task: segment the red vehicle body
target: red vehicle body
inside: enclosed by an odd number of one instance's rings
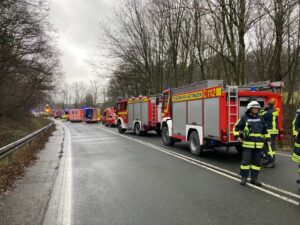
[[[117,122],[118,129],[120,133],[124,133],[127,130],[133,130],[137,136],[146,131],[154,130],[160,133],[161,109],[161,103],[158,97],[140,96],[137,98],[133,98],[129,99],[121,100],[117,103],[117,113],[118,117]]]
[[[99,121],[98,118],[98,110],[94,108],[90,107],[91,108],[84,108],[83,113],[83,118],[84,122],[91,123],[97,123]]]
[[[163,113],[162,125],[163,140],[166,145],[172,145],[176,142],[181,141],[188,141],[190,144],[190,149],[193,154],[198,155],[202,153],[205,147],[228,146],[238,146],[233,134],[233,128],[238,119],[246,112],[247,104],[251,101],[255,100],[259,102],[261,107],[265,107],[270,100],[274,100],[276,109],[279,113],[278,120],[279,134],[278,139],[283,140],[282,107],[282,95],[281,90],[283,86],[283,82],[264,82],[241,86],[224,86],[223,81],[213,80],[209,80],[182,87],[164,91],[164,97],[162,113]]]
[[[83,113],[84,115],[83,109],[72,109],[70,110],[69,111],[69,121],[72,122],[82,122],[83,120]]]
[[[116,125],[116,121],[117,117],[115,108],[111,107],[107,108],[103,111],[102,116],[102,124],[106,125],[104,126],[109,126],[114,127]]]

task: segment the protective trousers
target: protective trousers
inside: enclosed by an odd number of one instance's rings
[[[267,163],[273,163],[275,162],[276,148],[276,143],[275,145],[277,134],[272,134],[270,135],[271,139],[271,145],[270,145],[267,143],[265,143],[263,152],[265,157],[263,158],[266,158]]]
[[[256,180],[261,169],[261,163],[262,149],[252,148],[243,148],[242,157],[241,168],[240,166],[241,171],[240,173],[242,177],[246,177],[246,179],[249,175],[250,170],[251,172],[251,178],[252,180]]]
[[[292,160],[295,162],[300,164],[300,134],[298,134],[295,140],[294,147],[294,151],[292,156]]]

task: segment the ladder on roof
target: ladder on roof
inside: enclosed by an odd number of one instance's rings
[[[238,101],[238,95],[239,87],[237,86],[227,86],[227,93],[228,93],[227,97],[228,115],[228,132],[227,136],[229,141],[234,141],[233,128],[235,124],[238,120],[239,119],[238,110],[239,106]]]

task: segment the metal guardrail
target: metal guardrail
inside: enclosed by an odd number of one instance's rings
[[[44,127],[34,132],[29,135],[24,137],[21,139],[1,148],[0,149],[0,160],[4,158],[11,153],[16,150],[20,147],[29,142],[33,140],[34,138],[50,128],[54,123],[55,122],[51,122],[51,123]]]

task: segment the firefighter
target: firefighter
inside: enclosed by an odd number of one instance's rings
[[[242,153],[241,172],[241,185],[245,185],[250,172],[251,170],[251,183],[257,186],[263,185],[257,180],[259,172],[261,169],[261,160],[262,152],[264,145],[264,141],[267,141],[270,145],[270,135],[267,130],[267,126],[262,116],[259,115],[260,105],[257,101],[251,101],[247,106],[247,110],[246,112],[235,125],[233,129],[234,135],[238,142],[242,144],[243,149]]]
[[[298,164],[299,170],[298,168],[299,175],[300,177],[300,107],[297,111],[296,117],[293,123],[293,135],[295,136],[294,151],[292,156],[292,160]],[[298,182],[296,183],[300,183],[300,179],[296,181]]]
[[[274,101],[270,100],[272,101],[269,101],[267,107],[259,114],[263,116],[267,126],[267,130],[270,135],[271,143],[271,145],[265,143],[264,150],[265,161],[263,162],[265,168],[274,168],[275,166],[275,162],[276,148],[275,143],[279,132],[278,127],[278,112],[274,107]]]

